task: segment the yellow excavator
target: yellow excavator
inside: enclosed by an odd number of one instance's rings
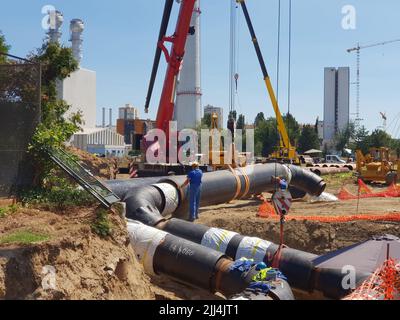
[[[273,152],[270,157],[271,160],[282,162],[295,164],[300,165],[300,160],[295,147],[291,145],[288,133],[281,113],[278,104],[272,84],[261,51],[249,14],[244,0],[237,0],[237,3],[240,3],[242,9],[244,14],[247,25],[249,29],[252,40],[259,62],[270,99],[276,116],[277,122],[277,128],[279,133],[280,139],[280,143],[277,151]]]
[[[389,185],[393,183],[397,183],[397,180],[400,176],[400,161],[398,160],[391,159],[391,149],[384,147],[378,148],[371,148],[369,154],[364,155],[361,150],[357,150],[356,155],[357,172],[358,172],[360,178],[366,182],[374,182],[385,183]]]

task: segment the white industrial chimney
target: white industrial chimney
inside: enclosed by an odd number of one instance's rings
[[[84,24],[82,20],[80,19],[72,19],[70,23],[70,28],[71,36],[70,40],[72,44],[72,48],[73,54],[79,65],[82,59],[82,41],[83,43],[82,35],[84,28]]]
[[[51,43],[59,43],[62,34],[60,30],[64,20],[62,13],[58,11],[49,11],[48,13],[49,19],[48,17],[48,22],[49,28],[47,32],[48,40]]]
[[[177,88],[176,105],[175,103],[174,119],[178,124],[178,131],[187,128],[194,128],[201,123],[201,94],[200,55],[200,0],[197,0],[195,6],[191,21],[189,33],[185,49],[185,54]]]

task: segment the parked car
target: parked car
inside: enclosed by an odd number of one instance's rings
[[[325,161],[327,162],[325,163],[330,163],[345,164],[346,162],[337,155],[327,155]]]

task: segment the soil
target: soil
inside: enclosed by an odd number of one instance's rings
[[[285,222],[285,244],[293,248],[318,254],[322,254],[366,240],[375,235],[392,234],[400,237],[400,222],[370,221],[355,221],[344,223],[327,223],[315,221],[299,220],[300,221],[291,220]],[[202,209],[198,223],[230,230],[244,235],[260,237],[279,244],[279,236],[280,232],[279,223],[276,219],[269,219],[257,217],[258,209],[261,204],[261,200],[240,200],[233,203],[215,206]],[[329,216],[376,215],[400,212],[400,198],[372,198],[356,200],[342,201],[327,203],[314,203],[306,198],[302,200],[294,201],[288,216]],[[337,194],[341,186],[345,186],[350,191],[357,195],[357,188],[350,176],[343,181],[329,184],[326,192]],[[383,186],[370,186],[374,192],[382,191]],[[266,194],[265,199],[271,196]]]
[[[98,157],[85,151],[72,147],[68,147],[68,151],[77,156],[81,162],[82,165],[87,169],[95,176],[100,179],[110,179],[111,175],[112,159],[106,158]]]
[[[167,279],[151,279],[145,274],[141,265],[137,260],[130,244],[124,221],[116,214],[109,214],[113,232],[111,237],[103,238],[92,232],[91,225],[95,218],[96,208],[76,208],[68,212],[51,212],[29,208],[21,208],[17,212],[0,219],[0,239],[7,235],[21,231],[25,231],[35,234],[46,235],[50,240],[32,244],[0,244],[0,299],[77,299],[81,300],[92,299],[131,299],[219,299],[210,293],[201,291],[179,284]],[[49,278],[45,275],[52,266],[55,271],[55,287],[48,288],[42,286]]]
[[[124,220],[118,215],[113,213],[109,216],[114,231],[111,237],[103,238],[92,232],[91,226],[96,216],[96,207],[70,209],[66,212],[53,212],[30,208],[20,208],[0,219],[0,240],[6,236],[19,231],[26,231],[47,236],[48,240],[37,243],[23,244],[0,244],[0,299],[168,299],[203,300],[222,299],[222,297],[161,277],[150,278],[145,274],[130,245]],[[323,254],[365,240],[374,235],[389,233],[400,237],[400,223],[392,222],[355,221],[346,223],[325,223],[314,221],[299,220],[285,222],[285,243],[290,247],[318,254]],[[244,235],[255,236],[275,242],[279,242],[279,223],[275,220],[259,218],[257,214],[261,201],[257,200],[239,201],[201,209],[199,223],[235,231]],[[307,199],[293,202],[289,216],[330,216],[383,214],[400,211],[400,198],[371,198],[360,200],[357,213],[357,200],[328,203],[315,203]],[[343,185],[354,194],[357,190],[353,178],[350,175],[338,178],[329,178],[327,191],[336,194]],[[44,286],[49,266],[54,268],[56,281],[53,289],[48,289]],[[382,186],[371,186],[376,191],[382,191]]]

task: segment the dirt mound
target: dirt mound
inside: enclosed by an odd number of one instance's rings
[[[306,251],[318,254],[322,254],[366,240],[374,235],[389,234],[400,236],[400,224],[395,222],[383,222],[358,221],[343,223],[326,223],[315,221],[299,220],[301,221],[287,221],[285,224],[285,244],[292,248]],[[201,211],[199,223],[210,226],[217,227],[237,232],[244,235],[259,237],[279,244],[279,232],[280,234],[279,222],[256,217],[260,201],[240,201],[228,205],[205,208]],[[321,209],[325,213],[330,212],[333,214],[340,212],[344,214],[340,209],[340,203],[328,204],[311,204],[295,203],[290,215],[300,211],[303,215],[306,211],[309,215],[321,213]]]
[[[0,233],[0,243],[7,239],[13,239],[12,235],[41,235],[48,240],[37,243],[23,244],[0,244],[0,299],[154,299],[155,296],[147,276],[138,262],[130,245],[123,220],[116,216],[111,216],[113,231],[112,239],[104,239],[92,233],[90,225],[94,216],[94,209],[82,209],[67,216],[60,216],[54,213],[29,209],[24,209],[1,220]],[[33,241],[28,236],[22,237],[17,241]]]
[[[82,163],[84,167],[88,169],[95,176],[101,179],[110,179],[111,174],[110,167],[113,165],[110,159],[99,157],[79,149],[70,146],[67,150],[77,156]]]

